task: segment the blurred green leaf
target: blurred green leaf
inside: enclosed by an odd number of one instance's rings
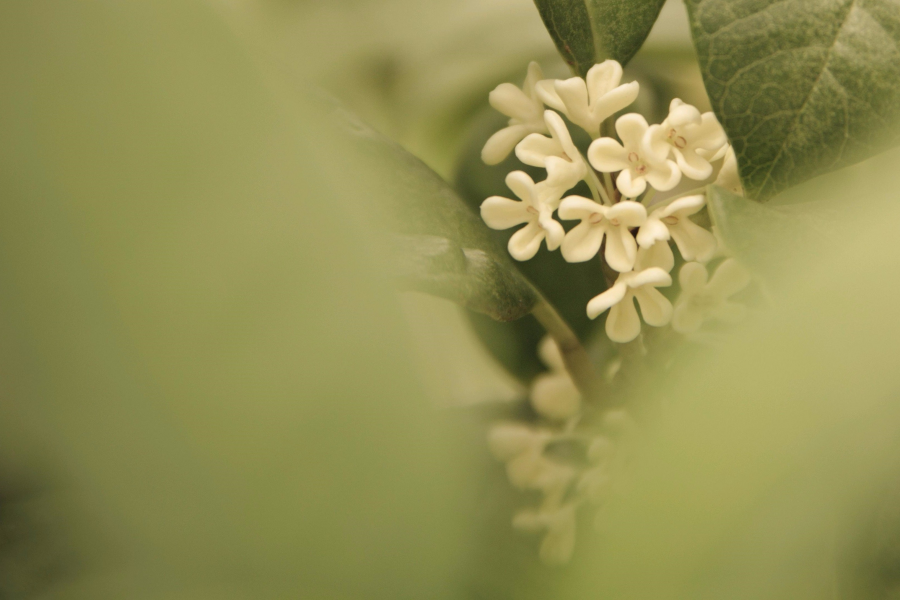
[[[23,538],[0,543],[0,596],[78,599],[119,598],[385,598],[454,598],[464,528],[458,502],[460,461],[442,420],[419,387],[404,320],[375,243],[375,224],[357,218],[365,204],[384,201],[380,189],[361,196],[336,194],[336,166],[327,160],[308,104],[288,106],[266,86],[242,47],[204,2],[177,0],[117,3],[90,1],[58,4],[6,3],[0,5],[0,234],[0,362],[4,382],[0,404],[1,475],[26,470],[40,480],[34,496],[0,497],[0,535],[19,523]]]
[[[804,0],[759,0],[737,3],[727,0],[688,0],[692,31],[706,87],[715,112],[734,146],[745,191],[749,197],[763,201],[791,186],[821,174],[862,160],[900,141],[900,49],[900,12],[892,0],[831,0],[811,3]]]
[[[614,59],[624,65],[635,55],[649,34],[666,0],[534,0],[545,25],[564,60],[580,75],[584,76],[593,65],[608,59]]]
[[[477,214],[466,205],[447,183],[423,163],[397,144],[374,131],[345,110],[337,109],[336,113],[351,146],[339,150],[366,164],[368,176],[358,193],[376,190],[381,201],[372,203],[371,210],[381,213],[392,231],[390,242],[396,279],[405,287],[443,297],[500,321],[512,321],[529,314],[539,298],[535,290],[514,266],[504,247],[499,244]]]

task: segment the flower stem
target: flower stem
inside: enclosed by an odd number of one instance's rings
[[[546,300],[541,299],[533,310],[533,314],[555,341],[559,349],[568,372],[585,399],[593,398],[601,381],[594,369],[588,354],[576,335],[555,309]]]
[[[587,168],[587,175],[584,180],[590,188],[596,202],[601,203],[601,198],[603,203],[607,205],[612,205],[612,201],[610,199],[606,189],[600,181],[596,172],[587,160],[582,157]]]

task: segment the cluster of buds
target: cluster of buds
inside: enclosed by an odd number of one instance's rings
[[[679,333],[694,333],[706,319],[733,320],[742,313],[728,298],[749,283],[746,273],[732,260],[723,262],[714,276],[709,277],[705,264],[724,253],[713,234],[690,219],[705,207],[705,194],[676,195],[654,201],[655,192],[671,191],[684,178],[709,181],[720,164],[715,182],[734,192],[741,193],[734,153],[713,113],[704,113],[677,98],[671,101],[668,117],[659,124],[649,125],[644,117],[635,113],[623,114],[614,122],[618,139],[603,136],[604,122],[633,102],[639,93],[638,82],[622,83],[622,66],[610,59],[591,68],[586,77],[562,80],[544,79],[540,66],[532,62],[522,89],[504,82],[489,95],[492,106],[510,118],[508,126],[490,137],[481,154],[486,164],[498,164],[512,152],[524,164],[546,169],[547,178],[537,183],[523,171],[511,171],[505,181],[518,200],[493,195],[481,204],[481,217],[490,228],[502,230],[523,225],[509,240],[508,251],[520,262],[534,257],[543,243],[550,252],[559,249],[567,263],[585,262],[600,254],[610,268],[619,274],[606,291],[589,301],[586,314],[593,319],[609,310],[605,328],[610,340],[626,344],[641,333],[641,321],[656,328],[670,324]],[[675,257],[669,242],[673,242],[686,263],[679,274],[683,294],[674,305],[658,288],[671,286]],[[584,156],[574,143],[565,120],[587,131],[593,140]],[[593,198],[565,194],[583,180],[590,188]],[[556,218],[578,222],[568,232]]]

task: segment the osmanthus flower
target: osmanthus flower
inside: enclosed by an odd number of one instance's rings
[[[619,118],[616,123],[616,129],[622,144],[611,138],[600,138],[593,141],[588,151],[588,159],[597,170],[603,172],[621,171],[615,181],[620,192],[627,197],[635,198],[645,191],[648,182],[656,189],[662,191],[672,190],[680,181],[681,173],[674,161],[667,158],[668,150],[663,151],[643,142],[650,126],[642,115],[631,113]]]
[[[563,113],[575,124],[584,129],[594,138],[600,137],[600,127],[603,121],[632,103],[637,97],[639,90],[639,84],[635,82],[620,85],[623,72],[621,65],[615,60],[607,60],[602,63],[595,65],[589,70],[585,79],[578,77],[562,80],[545,80],[538,82],[536,89],[538,97],[547,105]]]
[[[638,247],[634,270],[639,271],[654,267],[660,268],[667,272],[671,272],[675,262],[674,255],[667,241],[661,240],[649,246]]]
[[[573,502],[564,506],[534,510],[522,510],[513,517],[513,526],[517,529],[529,532],[546,532],[540,548],[540,557],[543,562],[550,564],[564,564],[570,560],[574,549],[576,537],[576,506]]]
[[[715,181],[715,184],[737,195],[743,196],[743,188],[740,179],[737,164],[736,156],[733,148],[729,145],[725,153],[723,163]]]
[[[612,287],[590,300],[587,306],[587,313],[591,320],[610,309],[605,328],[608,336],[612,341],[623,343],[632,341],[639,335],[641,328],[640,319],[634,304],[636,298],[644,320],[648,325],[660,327],[668,324],[672,317],[672,304],[655,288],[669,286],[672,282],[671,275],[661,268],[653,267],[639,271],[621,273]]]
[[[502,83],[489,94],[489,101],[492,107],[510,118],[508,126],[491,136],[482,150],[482,160],[489,165],[498,164],[506,159],[516,145],[529,134],[539,132],[547,132],[543,114],[544,107],[536,92],[536,84],[543,79],[543,73],[537,62],[531,62],[528,68],[527,76],[521,89],[510,83]]]
[[[676,331],[685,334],[697,331],[706,320],[715,320],[729,322],[736,322],[742,319],[746,312],[746,307],[740,304],[730,302],[729,298],[750,284],[750,275],[735,259],[726,259],[718,267],[710,279],[706,267],[696,262],[691,262],[684,265],[679,272],[679,281],[681,288],[681,293],[675,304],[671,327]]]
[[[725,133],[712,111],[701,114],[697,108],[676,98],[672,100],[668,117],[661,124],[651,126],[645,141],[648,153],[658,154],[672,150],[679,168],[688,178],[702,180],[711,176],[713,167],[704,155],[714,154],[728,142]]]
[[[548,173],[548,185],[562,194],[586,176],[588,167],[574,143],[565,123],[557,113],[549,110],[544,112],[544,120],[550,137],[536,133],[530,134],[516,146],[516,156],[525,164],[546,169]]]
[[[541,374],[536,377],[531,386],[530,395],[531,403],[538,414],[552,420],[566,420],[578,414],[580,409],[581,401],[581,395],[567,371],[558,346],[550,336],[546,336],[538,347],[538,355],[549,371]]]
[[[681,197],[668,204],[652,211],[637,233],[637,242],[642,247],[648,247],[673,238],[683,258],[688,261],[708,261],[716,252],[717,242],[713,234],[690,220],[690,216],[700,211],[705,206],[705,194]]]
[[[481,217],[490,228],[497,230],[504,230],[522,224],[526,224],[510,238],[508,245],[509,253],[518,261],[530,260],[537,252],[544,239],[548,249],[552,251],[559,247],[565,235],[564,229],[552,216],[559,202],[559,194],[541,182],[536,184],[529,175],[521,171],[513,171],[506,178],[507,185],[521,201],[518,201],[498,196],[489,197],[481,204]]]
[[[574,263],[588,261],[598,253],[604,238],[606,238],[605,257],[610,267],[620,272],[630,271],[634,265],[637,253],[637,245],[630,229],[641,226],[647,218],[647,212],[642,204],[632,201],[623,201],[611,206],[606,206],[580,196],[570,196],[562,200],[559,209],[559,218],[566,220],[581,219],[580,223],[567,233],[561,245],[561,251],[566,261]]]

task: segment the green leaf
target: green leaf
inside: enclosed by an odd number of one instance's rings
[[[737,3],[730,0],[688,0],[691,26],[704,80],[715,112],[735,148],[744,187],[749,197],[763,201],[791,186],[821,174],[862,160],[900,141],[897,123],[900,112],[900,13],[892,0],[757,0]]]
[[[624,65],[634,56],[644,42],[657,18],[665,0],[534,0],[539,12],[563,59],[580,75],[584,76],[593,65],[607,59],[617,60]]]
[[[384,220],[391,233],[389,245],[395,279],[403,287],[443,297],[500,321],[512,321],[529,314],[540,298],[534,288],[515,267],[504,247],[498,243],[480,217],[465,204],[452,188],[420,160],[386,137],[378,133],[345,110],[338,108],[335,112],[348,143],[339,147],[341,161],[350,166],[353,175],[348,194],[378,193],[378,201],[371,202],[371,210]]]

